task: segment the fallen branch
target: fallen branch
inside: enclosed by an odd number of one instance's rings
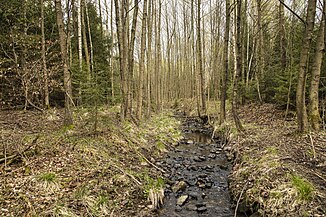
[[[37,141],[39,137],[39,135],[36,137],[35,137],[31,144],[21,152],[18,152],[10,156],[5,156],[5,157],[0,159],[0,164],[4,163],[5,161],[6,165],[11,163],[8,163],[8,160],[14,161],[13,160],[19,157],[21,157],[21,155],[29,150]]]
[[[114,164],[111,165],[113,166],[119,170],[123,173],[130,177],[136,184],[141,185],[143,184],[135,178],[132,174],[128,173],[124,170],[118,166]]]
[[[237,201],[236,208],[235,207],[234,217],[238,216],[237,215],[237,212],[239,204],[245,189],[247,185],[247,182],[246,182],[243,188],[242,189],[242,190]]]
[[[313,154],[314,160],[316,157],[315,147],[314,144],[313,139],[311,133],[311,131],[309,135],[309,136],[312,148],[313,152]]]
[[[164,173],[166,172],[162,169],[158,167],[149,160],[142,154],[138,151],[136,151],[139,156],[142,157],[145,161],[158,170]]]

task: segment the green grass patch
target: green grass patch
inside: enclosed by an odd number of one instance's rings
[[[46,182],[55,182],[57,178],[55,173],[48,172],[50,173],[46,173],[40,174],[38,178],[39,178],[39,180]]]
[[[309,201],[312,199],[314,191],[314,187],[313,186],[310,182],[303,178],[295,175],[292,175],[292,183],[293,185],[297,190],[299,194],[299,198],[302,200]]]

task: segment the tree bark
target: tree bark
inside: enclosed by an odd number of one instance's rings
[[[77,11],[77,30],[78,46],[78,51],[79,65],[79,69],[81,74],[83,69],[82,64],[83,60],[82,59],[82,30],[81,13],[81,9],[82,5],[81,4],[81,0],[78,0]]]
[[[85,18],[84,7],[84,2],[80,2],[82,3],[81,8],[81,12],[82,30],[82,36],[84,47],[84,53],[86,62],[87,72],[87,80],[90,81],[91,79],[91,73],[90,58],[88,45],[86,31]]]
[[[120,112],[120,117],[121,121],[124,121],[125,119],[128,107],[127,94],[128,94],[127,89],[127,81],[126,79],[128,67],[128,32],[126,32],[126,25],[127,25],[126,21],[127,19],[125,11],[125,1],[121,1],[121,7],[118,0],[115,0],[115,5],[116,21],[118,40],[119,55],[120,69],[120,79],[122,100]]]
[[[152,86],[151,84],[152,76],[152,33],[153,25],[152,20],[153,12],[152,5],[152,1],[149,1],[148,4],[148,17],[147,22],[148,26],[147,37],[147,48],[148,46],[147,53],[147,97],[147,116],[149,117],[151,113],[151,108],[152,100],[151,96]]]
[[[134,11],[133,15],[131,32],[130,39],[129,47],[128,52],[129,50],[128,57],[128,71],[129,69],[128,78],[128,105],[127,115],[128,117],[132,115],[132,108],[133,94],[134,80],[133,82],[134,72],[134,50],[136,35],[137,22],[138,12],[139,7],[138,4],[139,4],[138,0],[134,0],[134,4],[135,4],[133,9]]]
[[[67,46],[66,42],[67,39],[66,34],[64,30],[63,15],[62,9],[61,0],[55,0],[56,17],[59,34],[59,39],[61,55],[62,60],[63,64],[64,79],[65,101],[65,110],[64,125],[67,126],[72,125],[73,123],[72,115],[71,110],[72,94],[71,75],[69,69],[68,63]]]
[[[306,131],[308,126],[308,122],[306,106],[305,102],[306,96],[305,98],[306,82],[306,75],[308,60],[309,52],[311,44],[313,31],[314,27],[314,22],[316,11],[316,4],[317,0],[309,0],[308,3],[307,13],[306,20],[306,27],[300,55],[299,71],[298,76],[297,86],[296,99],[297,121],[298,127],[298,131],[302,133]]]
[[[319,99],[318,95],[320,76],[321,71],[321,67],[325,50],[325,24],[326,0],[324,0],[324,6],[322,19],[320,25],[319,32],[317,40],[316,48],[316,52],[314,58],[314,62],[313,62],[311,78],[309,100],[309,116],[312,128],[315,130],[319,130],[320,128],[320,122],[321,120],[319,112]]]
[[[200,82],[200,87],[201,107],[201,116],[205,116],[207,111],[206,106],[206,99],[205,80],[205,76],[203,68],[202,55],[201,35],[201,0],[197,0],[197,49],[198,53],[197,57],[198,67]]]
[[[220,113],[220,124],[222,124],[226,119],[226,103],[227,87],[227,83],[229,64],[228,53],[229,47],[229,43],[230,23],[230,1],[228,0],[225,1],[226,13],[225,33],[224,38],[224,71],[222,75],[221,94]]]
[[[241,51],[242,47],[241,42],[241,6],[242,0],[236,0],[236,9],[235,14],[236,12],[235,19],[235,33],[234,31],[235,37],[235,54],[236,60],[234,76],[233,81],[233,85],[232,106],[232,113],[235,124],[238,131],[242,131],[244,130],[239,117],[238,114],[238,86],[239,76],[241,72],[241,62],[242,64],[241,57]]]
[[[89,39],[90,53],[90,75],[91,77],[94,71],[94,58],[93,49],[92,36],[90,26],[90,22],[89,18],[88,9],[87,0],[84,0],[85,13],[87,25],[88,35]]]
[[[282,70],[285,70],[287,66],[286,48],[285,28],[284,11],[284,5],[281,3],[279,3],[279,33],[280,47],[281,55],[280,53],[281,58],[281,62]]]
[[[140,120],[142,116],[142,103],[143,97],[144,81],[143,83],[144,75],[145,56],[146,44],[146,33],[147,9],[147,0],[144,0],[143,7],[142,27],[141,36],[141,48],[139,67],[139,77],[138,90],[137,109],[137,119]]]
[[[48,79],[48,74],[46,60],[46,47],[45,38],[44,19],[44,0],[40,0],[41,12],[41,26],[42,44],[42,63],[43,73],[44,91],[44,102],[45,108],[49,108],[50,104],[49,103],[49,98]]]
[[[261,0],[256,0],[257,8],[257,16],[258,14],[257,21],[257,33],[258,37],[256,49],[257,49],[257,69],[255,73],[255,77],[257,90],[259,102],[262,103],[262,100],[260,88],[260,78],[262,77],[262,73],[264,68],[263,51],[263,39],[262,20],[262,9]]]

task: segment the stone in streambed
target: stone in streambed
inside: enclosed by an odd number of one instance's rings
[[[200,207],[196,210],[199,212],[203,212],[207,211],[207,207],[205,206],[201,206],[203,207]]]
[[[180,206],[184,205],[187,200],[189,196],[187,195],[184,195],[180,196],[177,200],[177,205]]]
[[[172,188],[172,191],[175,193],[179,191],[181,191],[186,190],[184,189],[188,186],[187,185],[185,181],[181,181],[177,182]]]
[[[189,191],[189,196],[192,198],[197,200],[199,197],[199,196],[198,192],[191,191],[190,193]]]
[[[207,182],[205,185],[206,188],[211,188],[212,187],[212,183],[211,182]]]
[[[182,211],[182,208],[179,206],[178,205],[175,209],[176,212],[178,212]]]
[[[194,204],[190,204],[185,208],[189,211],[196,211],[197,209],[196,205]]]
[[[227,170],[228,169],[228,165],[220,165],[220,168],[223,170]]]
[[[212,159],[215,159],[216,158],[216,154],[209,154],[208,157]]]
[[[190,144],[194,144],[194,141],[193,140],[189,140],[185,143]]]

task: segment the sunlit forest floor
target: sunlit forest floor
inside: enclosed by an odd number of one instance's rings
[[[151,212],[150,202],[147,198],[153,199],[155,192],[159,193],[164,186],[161,169],[155,163],[156,159],[162,157],[167,150],[171,150],[181,137],[180,124],[171,111],[156,115],[137,124],[132,122],[119,123],[117,114],[119,107],[100,109],[98,117],[98,129],[94,131],[94,112],[84,109],[80,109],[74,113],[75,126],[62,128],[62,110],[52,109],[43,114],[32,111],[0,111],[0,118],[0,195],[0,216],[144,216]],[[231,121],[221,127],[214,123],[214,116],[210,120],[215,133],[228,139],[225,149],[234,162],[234,166],[230,176],[230,190],[238,211],[257,213],[266,216],[325,216],[326,187],[326,132],[312,132],[302,135],[296,133],[295,116],[284,121],[284,112],[269,104],[259,105],[251,104],[241,107],[240,116],[245,128],[245,133],[236,133]],[[174,106],[187,115],[195,115],[195,111],[180,104]],[[209,110],[212,114],[217,110],[216,103],[212,103]]]

